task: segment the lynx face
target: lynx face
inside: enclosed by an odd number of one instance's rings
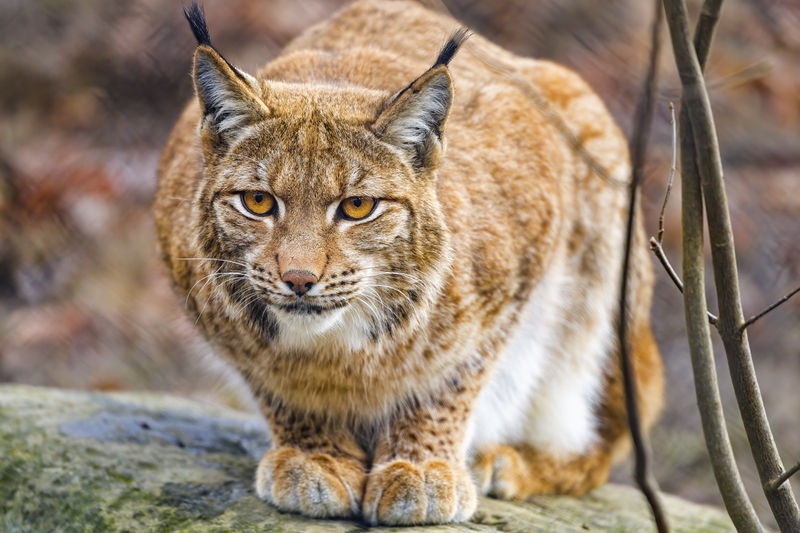
[[[307,338],[338,330],[352,348],[391,333],[414,317],[437,289],[447,254],[446,230],[436,196],[434,172],[440,149],[439,139],[431,139],[444,122],[447,107],[434,107],[450,97],[449,77],[443,70],[418,91],[424,98],[427,86],[430,101],[403,103],[403,95],[371,94],[373,102],[365,104],[364,93],[352,96],[360,105],[359,117],[344,115],[336,106],[348,97],[340,91],[329,103],[318,91],[297,117],[297,87],[284,94],[285,85],[252,81],[240,88],[218,62],[213,51],[198,50],[198,93],[207,106],[203,126],[206,173],[196,206],[197,233],[207,257],[227,260],[209,279],[263,336],[303,344]],[[359,119],[373,113],[372,120]]]

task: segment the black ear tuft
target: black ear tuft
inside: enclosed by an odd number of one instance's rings
[[[188,7],[184,7],[184,14],[197,41],[199,46],[205,45],[212,49],[220,55],[225,62],[234,72],[240,79],[245,80],[243,73],[231,63],[212,45],[209,32],[203,11],[196,0]]]
[[[458,51],[461,46],[471,35],[470,31],[466,28],[462,27],[453,33],[442,49],[437,59],[432,68],[442,65],[447,66],[451,60]]]
[[[211,43],[209,31],[206,22],[204,14],[197,1],[193,1],[190,7],[184,7],[184,14],[199,45],[205,45],[214,48]]]

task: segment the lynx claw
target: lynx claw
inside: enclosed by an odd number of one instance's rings
[[[437,459],[431,459],[421,464],[413,464],[407,461],[397,460],[374,467],[368,478],[363,507],[364,520],[373,525],[414,525],[464,521],[472,515],[477,505],[477,500],[474,485],[466,469],[461,466]]]
[[[255,487],[258,497],[285,511],[296,512],[304,515],[318,518],[349,517],[358,516],[360,509],[360,501],[365,479],[364,470],[357,461],[351,459],[335,458],[325,453],[306,454],[294,448],[284,447],[268,451],[261,460],[257,469]]]

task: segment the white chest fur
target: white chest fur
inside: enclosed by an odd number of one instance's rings
[[[474,411],[470,431],[469,448],[474,451],[490,444],[528,444],[557,456],[586,452],[597,439],[597,419],[595,413],[604,381],[604,371],[612,343],[614,298],[614,283],[596,283],[586,287],[576,281],[582,279],[574,273],[575,265],[565,260],[562,264],[553,264],[548,273],[534,291],[517,330],[508,343],[489,381],[479,395]]]

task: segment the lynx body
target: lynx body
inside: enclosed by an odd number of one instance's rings
[[[456,55],[465,35],[460,31],[438,52],[457,22],[407,1],[361,0],[304,33],[253,77],[235,68],[212,47],[197,6],[187,15],[200,44],[195,54],[194,79],[198,98],[186,108],[163,151],[155,210],[161,249],[174,281],[210,344],[244,377],[270,425],[274,446],[262,459],[255,474],[257,495],[281,508],[317,517],[362,516],[370,523],[415,524],[465,520],[475,511],[477,491],[511,499],[546,493],[580,494],[605,482],[611,462],[626,450],[625,412],[614,339],[629,164],[625,140],[600,100],[577,75],[553,63],[518,57],[474,34]],[[661,403],[662,369],[648,321],[652,280],[641,225],[636,228],[630,307],[633,355],[645,424],[653,422]],[[579,151],[554,124],[550,112],[557,113],[581,145]]]

